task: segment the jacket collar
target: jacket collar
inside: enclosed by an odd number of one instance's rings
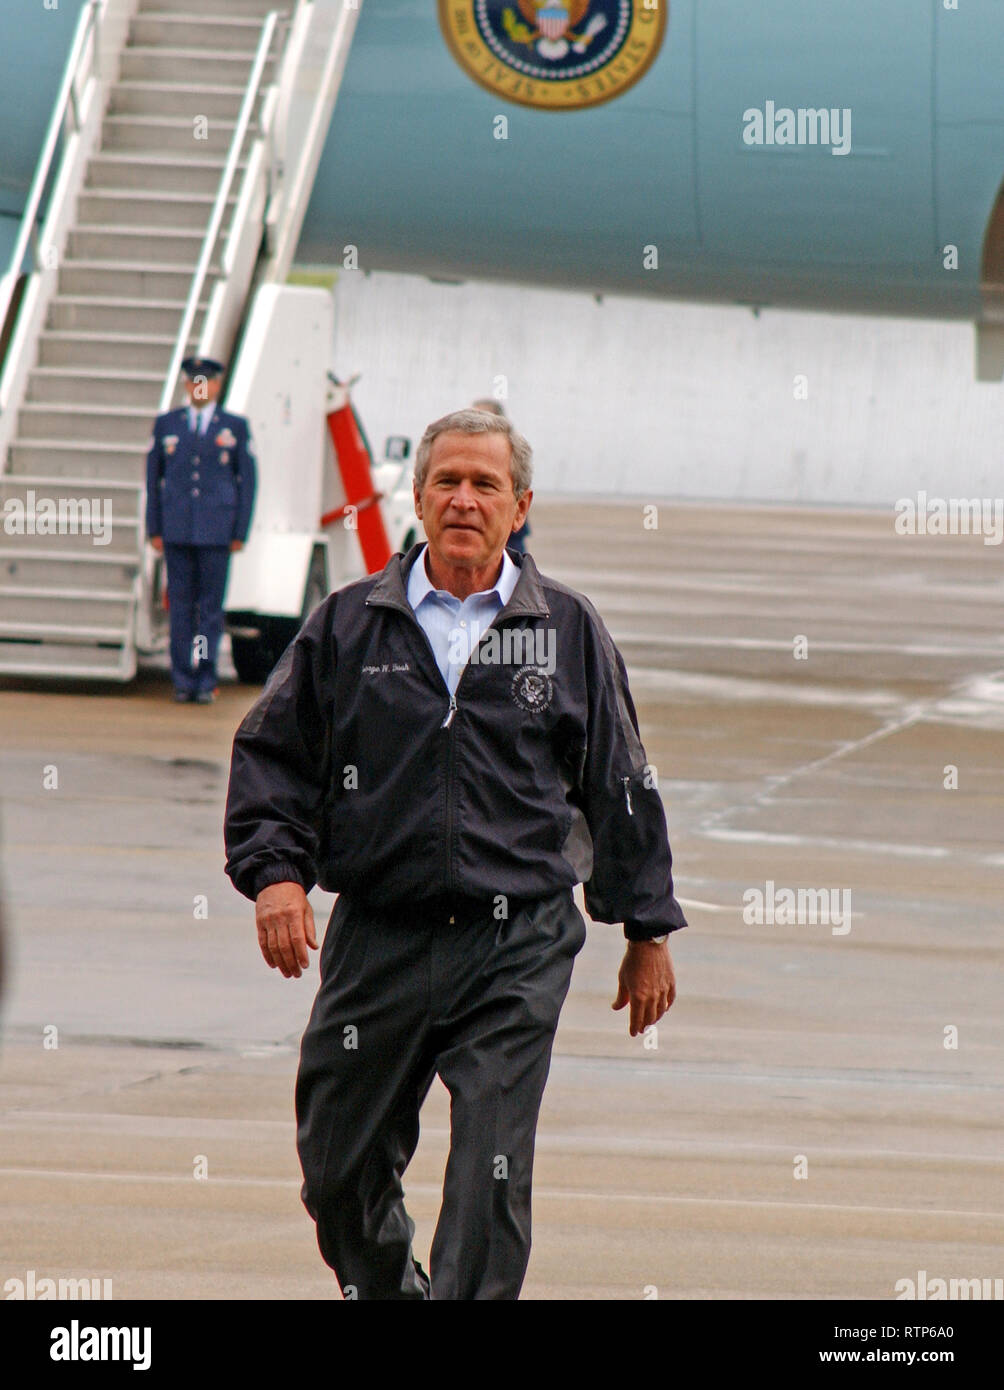
[[[410,613],[412,611],[407,599],[407,582],[410,571],[424,547],[425,541],[419,541],[405,554],[393,554],[367,597],[366,604],[394,607]],[[507,553],[521,571],[509,601],[500,611],[499,617],[520,614],[538,616],[548,616],[550,612],[546,602],[538,570],[531,556],[508,548]]]

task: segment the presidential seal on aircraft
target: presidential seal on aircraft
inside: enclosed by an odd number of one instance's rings
[[[475,81],[506,100],[546,110],[568,110],[596,105],[620,95],[643,75],[659,53],[668,18],[669,0],[524,0],[438,0],[441,27],[457,62]]]

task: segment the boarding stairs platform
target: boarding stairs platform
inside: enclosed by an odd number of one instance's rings
[[[252,293],[264,274],[286,276],[316,171],[334,93],[315,89],[319,43],[344,49],[331,64],[336,90],[356,19],[343,20],[341,0],[216,0],[208,9],[193,0],[91,0],[81,14],[9,272],[0,284],[0,323],[8,340],[0,374],[0,674],[128,680],[136,673],[138,648],[152,649],[164,640],[156,559],[145,544],[145,453],[155,415],[180,402],[179,363],[189,353],[230,357]],[[302,137],[312,118],[313,148]]]

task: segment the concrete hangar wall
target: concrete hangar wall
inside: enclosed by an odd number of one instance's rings
[[[336,287],[336,361],[339,374],[363,373],[353,396],[378,454],[386,434],[409,433],[416,441],[428,420],[493,390],[498,377],[508,378],[507,409],[534,446],[538,491],[761,501],[888,505],[923,488],[932,496],[998,496],[1004,491],[1004,384],[975,382],[972,324],[764,310],[609,297],[472,282],[450,285],[392,273],[341,272]]]

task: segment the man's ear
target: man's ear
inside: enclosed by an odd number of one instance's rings
[[[420,519],[422,519],[422,512],[420,494],[418,488],[413,483],[413,494],[416,516]]]

